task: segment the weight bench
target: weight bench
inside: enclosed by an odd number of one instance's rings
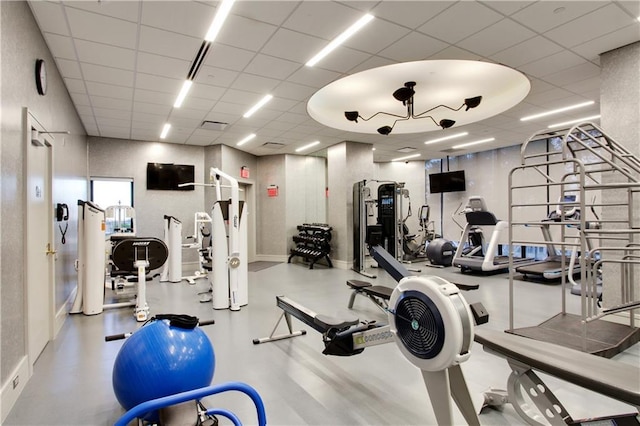
[[[538,370],[566,381],[636,407],[640,407],[640,368],[627,364],[549,343],[493,330],[476,329],[474,340],[483,345],[485,350],[507,359],[512,371],[507,384],[507,398],[492,398],[494,403],[487,401],[487,405],[501,405],[507,402],[511,403],[520,416],[530,424],[541,424],[545,421],[553,425],[578,424],[587,420],[574,420],[551,391],[533,371]],[[638,425],[637,412],[616,416],[616,422],[607,424],[630,425]],[[530,407],[522,397],[522,388],[536,406],[539,412]],[[611,416],[599,419],[587,419],[590,421],[611,419]]]
[[[355,279],[346,280],[346,283],[353,291],[350,296],[348,306],[351,310],[355,301],[355,297],[359,294],[366,297],[373,302],[386,314],[388,306],[388,302],[394,289],[386,286],[373,285],[369,282]],[[470,285],[453,283],[462,290],[474,290],[479,288],[478,284]]]

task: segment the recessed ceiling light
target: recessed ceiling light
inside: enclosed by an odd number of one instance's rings
[[[429,140],[424,142],[425,145],[427,145],[435,143],[452,139],[460,137],[467,136],[469,132],[460,132],[462,133],[458,133],[434,139]]]
[[[235,145],[240,146],[246,143],[256,137],[256,136],[257,135],[252,133],[244,138]]]
[[[175,101],[173,106],[176,108],[180,108],[182,104],[192,85],[193,81],[191,80],[185,80],[181,89]]]
[[[520,118],[520,121],[526,121],[547,116],[550,115],[567,111],[587,106],[594,104],[595,103],[592,99],[591,101],[584,102],[573,105],[568,106],[552,110],[541,113],[528,116]]]
[[[306,63],[306,66],[312,67],[332,51],[343,43],[349,38],[362,28],[375,17],[370,14],[366,14],[357,21],[337,37],[333,40],[318,53]]]
[[[229,13],[235,1],[236,0],[224,0],[219,6],[217,10],[211,25],[205,36],[205,41],[213,42],[217,36]]]
[[[495,140],[494,136],[493,138],[488,138],[480,140],[470,142],[452,146],[452,149],[458,149],[465,148],[471,146],[485,143],[490,142]]]
[[[171,124],[167,123],[165,123],[163,127],[162,131],[160,135],[160,139],[165,139],[171,127]]]
[[[308,144],[296,149],[295,152],[300,152],[304,150],[308,149],[321,143],[319,142],[321,141],[315,141],[309,144]]]
[[[417,154],[415,154],[407,156],[396,158],[391,160],[392,162],[395,161],[400,161],[407,160],[413,158],[419,157],[421,154],[419,153]]]
[[[254,114],[256,111],[262,107],[272,99],[274,97],[273,96],[269,94],[264,96],[261,100],[248,110],[242,117],[247,118]]]
[[[548,128],[553,128],[560,127],[571,124],[575,123],[588,121],[598,119],[602,116],[599,114],[595,115],[578,119],[562,122],[554,124],[548,126]]]

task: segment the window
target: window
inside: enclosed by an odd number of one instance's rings
[[[129,206],[133,207],[133,179],[129,178],[101,178],[93,177],[91,180],[90,194],[91,192],[91,201],[103,209],[105,209],[110,206],[118,205]]]

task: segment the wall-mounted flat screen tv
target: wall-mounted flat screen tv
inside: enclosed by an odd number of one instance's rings
[[[437,193],[466,191],[465,175],[464,170],[460,171],[447,172],[439,173],[429,174],[429,183],[430,193]]]
[[[181,187],[178,184],[195,182],[195,173],[193,165],[166,164],[162,163],[147,163],[147,190],[174,190],[187,191],[194,190],[194,185]]]

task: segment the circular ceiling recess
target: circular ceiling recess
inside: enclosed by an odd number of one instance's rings
[[[521,102],[529,93],[531,85],[527,77],[518,71],[502,65],[487,62],[463,60],[428,60],[394,64],[360,72],[333,82],[316,92],[308,101],[307,110],[310,116],[321,124],[341,130],[362,133],[380,133],[380,127],[391,126],[394,134],[426,132],[441,129],[441,120],[454,120],[453,128],[486,119],[504,112]],[[403,102],[394,97],[394,92],[406,92],[405,85],[409,82],[415,82],[412,106],[414,118],[402,119],[411,113],[408,105],[412,101]],[[482,96],[480,104],[475,107],[467,108],[465,100]],[[345,117],[345,112],[350,112],[351,121]],[[354,114],[358,117],[357,122],[353,120]],[[422,114],[433,108],[430,112]]]

